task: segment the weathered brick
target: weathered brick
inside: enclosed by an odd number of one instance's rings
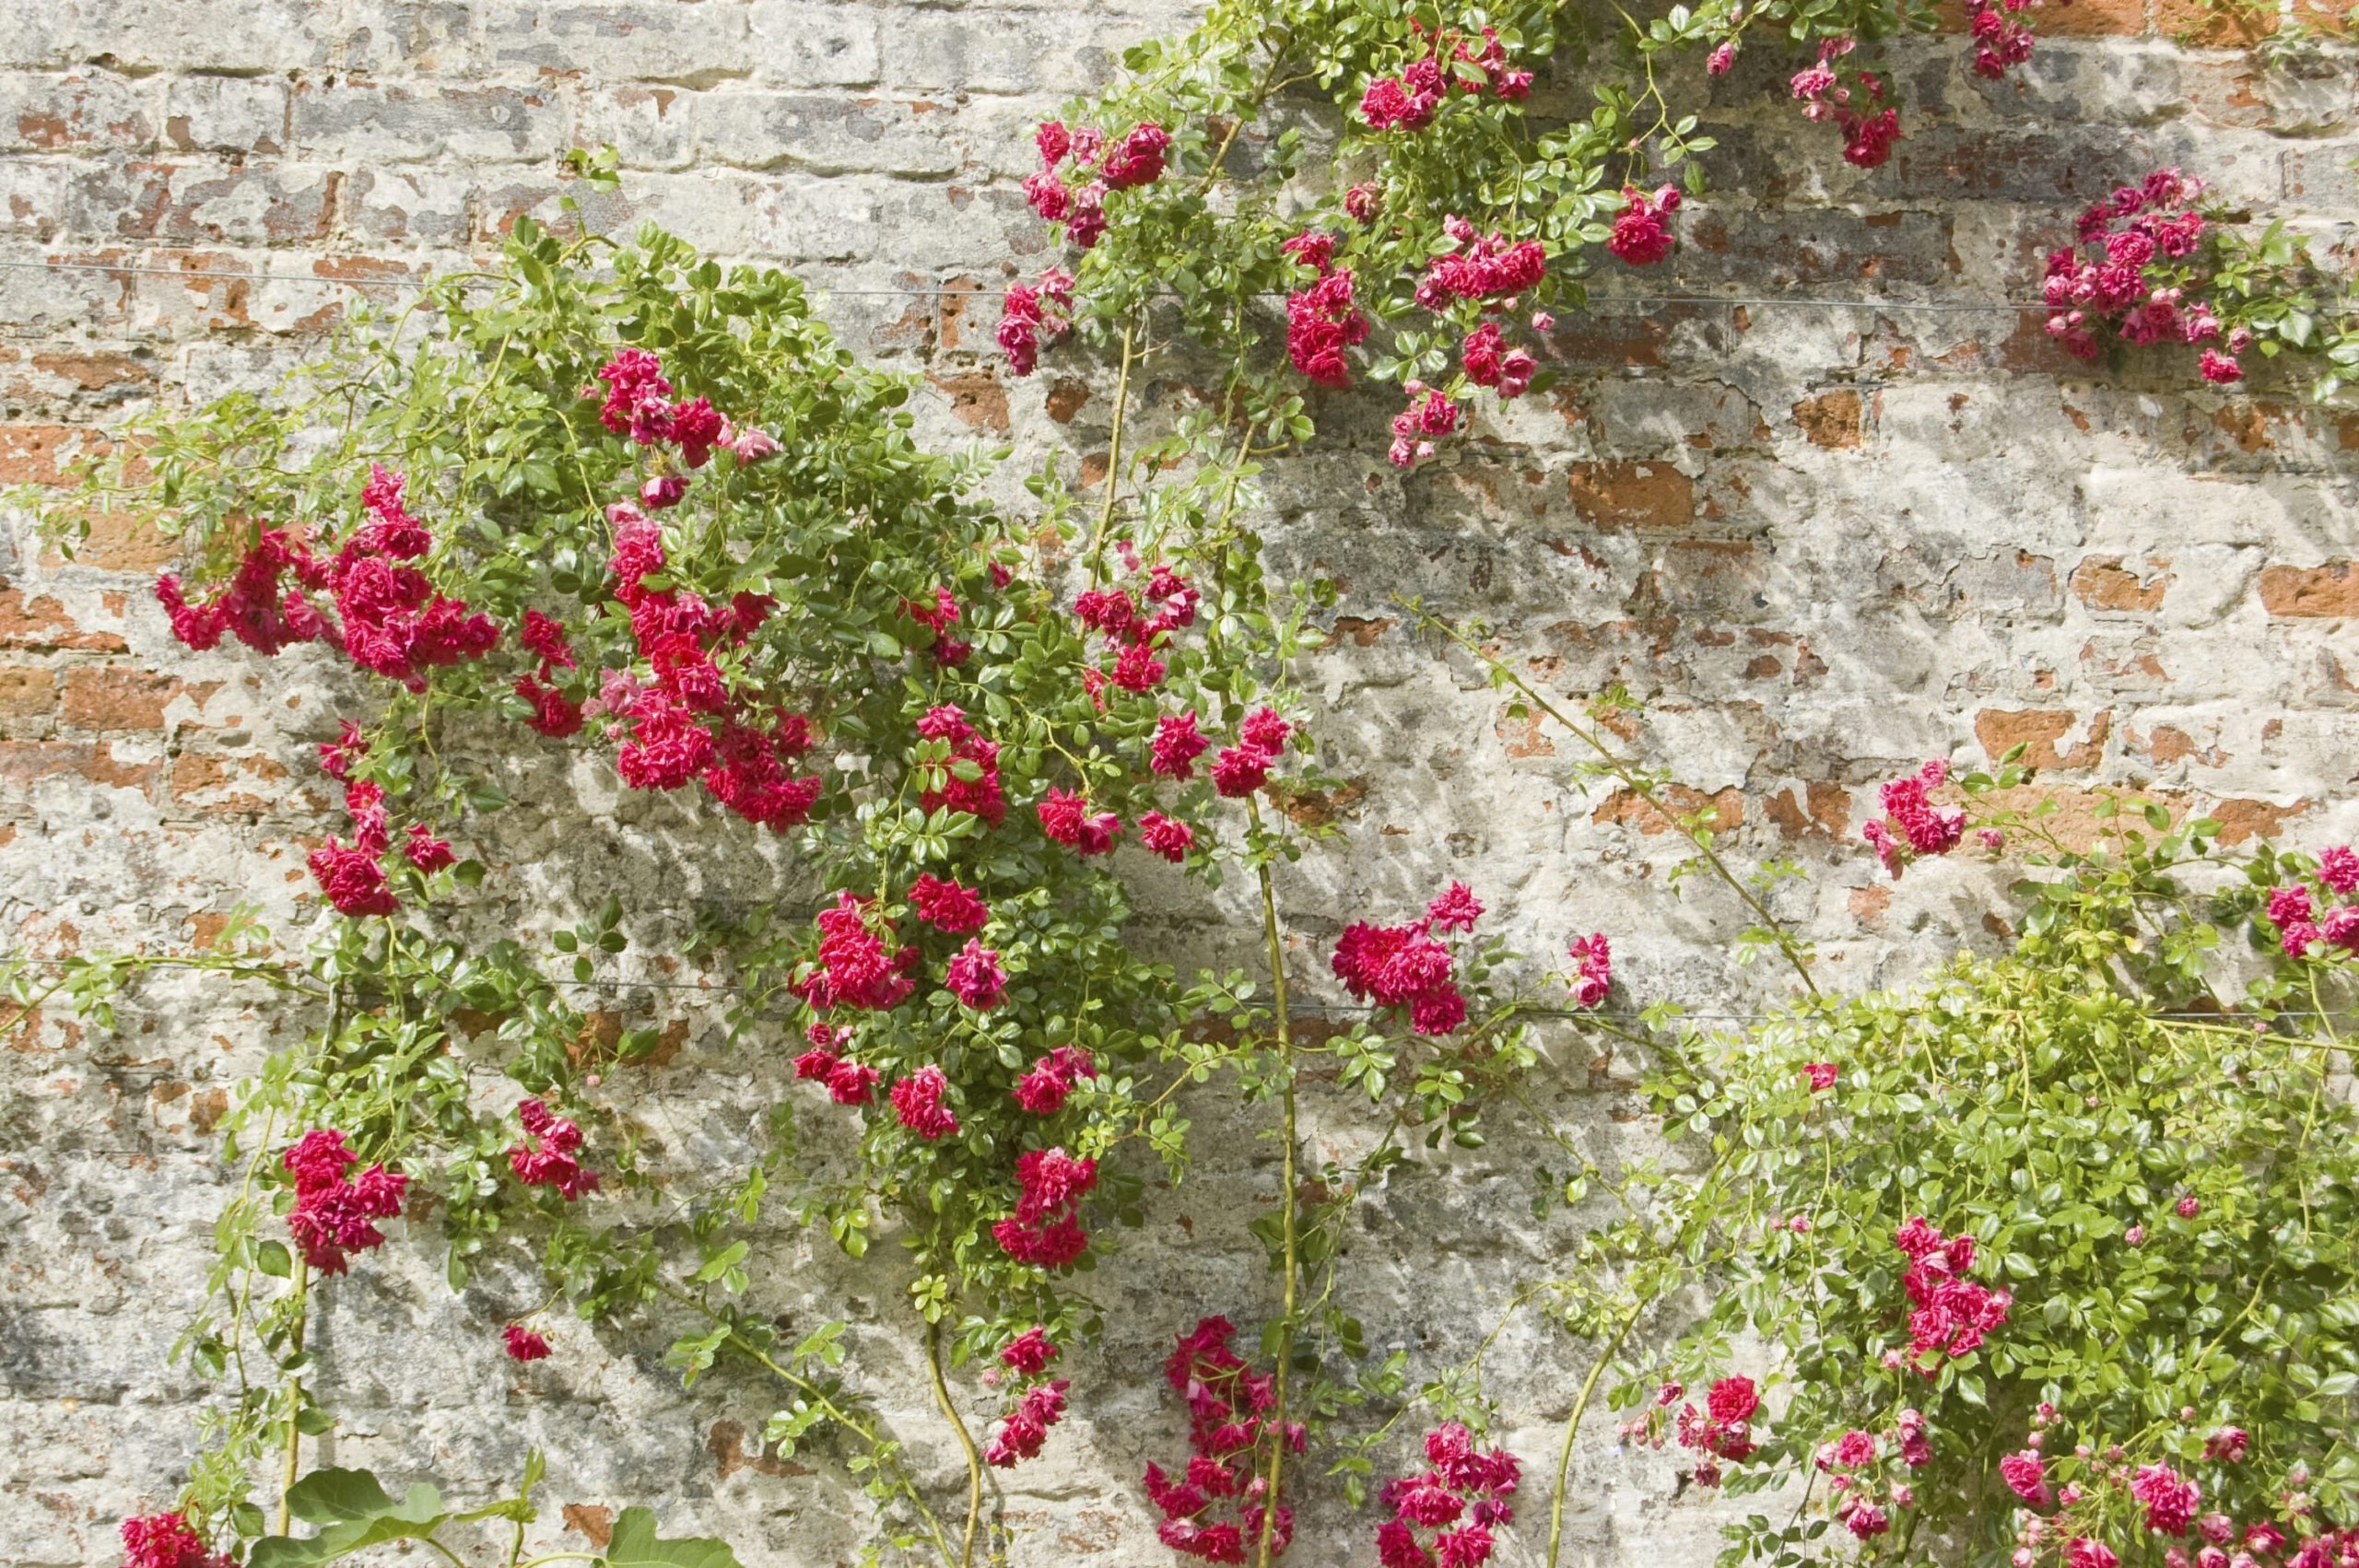
[[[66,614],[62,604],[53,597],[40,594],[28,599],[21,590],[0,583],[0,646],[36,650],[81,649],[100,651],[123,651],[127,645],[115,634],[85,630]]]
[[[751,168],[792,167],[814,172],[873,171],[912,176],[940,176],[957,171],[963,162],[957,147],[928,121],[924,112],[905,102],[851,97],[841,93],[786,93],[718,90],[691,96],[686,106],[698,149],[710,160]]]
[[[363,170],[354,175],[346,197],[350,231],[371,244],[448,246],[467,246],[478,238],[475,206],[477,182],[468,172],[423,167],[394,170]],[[545,190],[554,181],[536,182],[535,190]]]
[[[1813,837],[1839,841],[1850,837],[1852,802],[1850,791],[1830,781],[1812,780],[1802,786],[1802,798],[1798,800],[1794,789],[1783,790],[1768,797],[1763,803],[1764,814],[1790,837]]]
[[[2248,49],[2278,32],[2282,20],[2278,7],[2229,1],[2218,5],[2202,0],[2155,0],[2154,19],[2157,31],[2184,45],[2207,48]]]
[[[2146,560],[2144,572],[2129,570],[2119,556],[2084,557],[2074,569],[2069,581],[2073,594],[2092,609],[2149,613],[2162,605],[2171,580],[2167,556]]]
[[[475,18],[489,7],[468,0],[346,0],[341,10],[346,31],[341,43],[341,61],[346,69],[362,73],[430,77],[471,73],[483,69],[475,47]]]
[[[275,163],[257,167],[171,166],[157,172],[166,181],[167,196],[152,225],[142,229],[141,234],[181,243],[271,245],[326,240],[334,222],[339,193],[348,177],[342,169]]]
[[[0,484],[29,484],[55,486],[65,482],[66,466],[76,458],[103,451],[108,444],[102,433],[87,427],[53,425],[0,425]]]
[[[173,757],[166,786],[171,799],[178,806],[198,812],[251,816],[266,812],[284,800],[290,774],[287,766],[271,756],[235,755],[191,750]]]
[[[164,116],[164,141],[176,151],[281,155],[287,151],[289,85],[283,79],[195,76],[173,77],[167,88]]]
[[[39,665],[0,665],[0,719],[19,720],[40,717],[52,712],[56,705],[56,678],[54,671]]]
[[[156,135],[152,85],[103,71],[56,76],[9,73],[0,76],[0,152],[52,152],[99,149],[133,150],[147,146]]]
[[[1007,392],[996,376],[986,370],[950,376],[933,375],[929,378],[933,385],[949,398],[952,415],[962,425],[1003,433],[1011,427]]]
[[[1665,462],[1580,462],[1570,465],[1567,493],[1580,516],[1602,528],[1676,528],[1687,526],[1694,513],[1693,481]]]
[[[231,73],[262,73],[324,66],[340,35],[340,8],[307,0],[249,0],[207,6],[199,14],[175,0],[54,0],[39,4],[21,1],[9,6],[0,31],[0,64],[76,64],[102,60],[117,67]]]
[[[451,87],[326,80],[299,84],[292,101],[292,134],[299,155],[314,159],[366,159],[372,165],[419,161],[476,163],[549,160],[568,140],[567,113],[550,88]]]
[[[2297,568],[2281,565],[2265,568],[2259,575],[2259,591],[2263,606],[2270,614],[2285,617],[2340,617],[2359,615],[2359,570],[2348,560],[2330,562],[2314,568]]]
[[[866,87],[879,81],[881,71],[880,38],[886,13],[863,6],[818,3],[815,0],[758,0],[752,10],[751,29],[757,42],[753,54],[759,77],[787,87]]]
[[[2060,749],[2058,743],[2084,725],[2081,716],[2071,711],[1984,708],[1974,716],[1975,736],[1986,754],[1994,760],[2019,743],[2025,744],[2024,764],[2038,771],[2083,770],[2095,766],[2102,759],[2112,720],[2110,712],[2099,712],[2087,720],[2083,740]]]
[[[166,707],[186,688],[179,678],[158,672],[126,667],[85,665],[68,669],[65,675],[61,713],[65,721],[78,728],[96,731],[162,730]]]
[[[2149,24],[2148,0],[2073,0],[2072,4],[2043,8],[2036,20],[2036,32],[2043,38],[2096,38],[2111,36],[2134,36],[2145,31]]]
[[[22,790],[62,778],[75,778],[100,788],[145,790],[161,772],[158,760],[120,757],[111,741],[28,741],[0,740],[0,781]]]
[[[1862,440],[1862,403],[1859,392],[1851,388],[1840,388],[1800,401],[1792,405],[1792,415],[1807,439],[1815,445],[1832,449],[1857,448]]]
[[[1732,788],[1708,794],[1686,785],[1672,784],[1662,790],[1661,806],[1628,790],[1617,790],[1594,810],[1590,820],[1600,824],[1613,823],[1633,826],[1641,836],[1649,837],[1679,831],[1678,820],[1709,813],[1709,820],[1702,825],[1722,834],[1742,826],[1746,817],[1743,793]]]
[[[606,81],[674,81],[700,85],[749,75],[755,64],[756,42],[749,27],[749,6],[728,0],[685,6],[666,0],[617,0],[614,3],[517,4],[508,0],[483,7],[483,42],[494,68],[535,70],[549,75],[585,76]]]

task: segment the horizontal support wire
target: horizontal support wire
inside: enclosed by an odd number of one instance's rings
[[[1845,298],[1802,295],[1737,296],[1705,294],[1628,294],[1610,292],[1592,295],[1588,304],[1731,306],[1971,313],[2049,310],[2046,301],[2002,299],[1973,301],[1911,300],[1882,298]],[[305,274],[164,268],[99,263],[0,260],[0,269],[162,277],[194,285],[217,281],[306,285],[418,293],[432,286],[433,279],[345,278]],[[939,298],[1004,296],[1005,288],[968,286],[840,287],[810,283],[810,291],[834,298]],[[1273,292],[1252,297],[1273,300],[1285,300],[1285,294]],[[488,284],[490,279],[463,279],[470,287]],[[1177,291],[1166,291],[1160,297],[1178,298]]]

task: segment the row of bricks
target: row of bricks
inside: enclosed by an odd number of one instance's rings
[[[427,60],[410,62],[417,75],[392,80],[330,72],[263,75],[0,70],[0,152],[162,153],[489,163],[547,160],[568,146],[613,142],[628,167],[678,169],[701,160],[758,167],[786,159],[923,175],[978,166],[1019,175],[1029,171],[1028,123],[1067,92],[1095,84],[1106,58],[1101,43],[1078,43],[1072,29],[980,29],[970,19],[921,11],[896,20],[891,80],[879,75],[874,38],[858,36],[859,11],[841,7],[797,38],[836,68],[794,86],[733,77],[700,86],[620,80],[605,75],[483,74]],[[2166,46],[2051,47],[2019,76],[1990,84],[1964,72],[1958,47],[1932,45],[1899,59],[1910,140],[1931,123],[1990,127],[2142,126],[2164,117],[2315,137],[2354,117],[2347,72],[2262,72],[2243,56],[2187,53]],[[1788,62],[1767,53],[1731,77],[1696,85],[1696,107],[1706,121],[1802,139],[1781,76]],[[1575,115],[1580,84],[1570,80],[1533,108],[1543,119]],[[939,68],[910,73],[909,62],[939,59]]]
[[[261,0],[208,13],[201,28],[168,0],[17,0],[0,34],[0,66],[65,66],[103,60],[137,70],[522,72],[691,83],[751,76],[797,85],[866,85],[881,76],[914,73],[950,90],[1028,90],[1041,68],[1024,55],[1087,40],[1109,54],[1138,35],[1184,27],[1191,8],[1172,4],[1046,5],[1045,0],[996,0],[992,4],[827,5],[817,0]],[[2149,36],[2214,48],[2244,48],[2289,28],[2335,35],[2350,25],[2332,0],[2292,0],[2292,5],[2214,5],[2203,0],[2083,0],[2040,13],[2037,29],[2048,40]],[[1963,31],[1966,7],[1954,0],[1945,8],[1947,31]]]

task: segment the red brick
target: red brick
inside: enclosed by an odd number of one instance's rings
[[[44,596],[27,601],[19,590],[0,585],[0,646],[42,650],[67,649],[124,652],[127,645],[114,634],[84,631],[65,614],[57,600]]]
[[[1789,837],[1811,837],[1840,840],[1850,837],[1851,796],[1848,790],[1829,781],[1812,781],[1806,785],[1802,798],[1798,801],[1793,790],[1781,790],[1763,802],[1766,815]]]
[[[1003,433],[1012,427],[1007,393],[995,376],[984,370],[953,376],[929,376],[931,382],[951,398],[951,414],[965,425]]]
[[[66,672],[62,712],[68,722],[84,729],[101,731],[159,730],[164,727],[164,708],[184,687],[179,679],[153,671],[111,666],[85,666]]]
[[[2121,556],[2090,556],[2083,558],[2072,572],[2069,582],[2074,595],[2093,609],[2150,613],[2161,605],[2171,579],[2168,558],[2154,558],[2146,563],[2154,578],[2151,582],[2144,580],[2146,574],[2127,569]]]
[[[1987,753],[1995,759],[2020,743],[2026,747],[2022,762],[2037,771],[2075,770],[2093,766],[2101,759],[2111,721],[2111,712],[2100,712],[2088,721],[2086,740],[2061,751],[2057,743],[2081,722],[2080,716],[2068,710],[2008,710],[1986,708],[1975,715],[1976,736]]]
[[[38,717],[52,710],[55,705],[55,675],[51,670],[38,666],[0,666],[0,718],[19,719]]]
[[[104,741],[47,741],[43,742],[0,742],[0,778],[21,788],[69,774],[106,787],[145,789],[156,778],[161,765],[156,761],[127,763],[116,758],[111,743]]]
[[[153,572],[173,562],[181,554],[181,542],[159,532],[144,518],[123,511],[109,511],[91,515],[88,532],[74,550],[73,558],[78,563],[109,570]]]
[[[254,814],[265,811],[285,793],[279,787],[290,777],[288,767],[267,755],[241,756],[191,751],[182,753],[173,760],[168,788],[172,799],[182,805],[209,812],[237,814]],[[269,796],[243,790],[227,793],[232,785],[255,785],[271,790]]]
[[[1070,424],[1088,400],[1089,392],[1086,383],[1075,379],[1061,379],[1051,387],[1045,399],[1046,412],[1052,420],[1060,425]]]
[[[2038,13],[2035,24],[2037,33],[2045,37],[2079,37],[2137,36],[2147,28],[2146,0],[2073,0],[2070,5],[2047,6]]]
[[[2290,618],[2313,617],[2340,617],[2359,615],[2359,573],[2352,561],[2342,560],[2306,568],[2280,566],[2264,568],[2258,579],[2261,602],[2270,614]]]
[[[1731,786],[1709,796],[1691,787],[1672,783],[1661,791],[1671,813],[1685,818],[1708,809],[1714,816],[1706,825],[1722,835],[1743,825],[1745,818],[1744,802],[1741,791]],[[1616,790],[1592,814],[1592,822],[1635,825],[1641,836],[1651,837],[1679,830],[1676,823],[1661,809],[1632,790]]]
[[[1862,442],[1862,403],[1858,391],[1843,387],[1797,403],[1792,407],[1793,417],[1804,435],[1813,444],[1830,449],[1858,448]]]
[[[0,484],[32,484],[56,486],[65,483],[64,469],[67,462],[87,451],[102,450],[107,442],[102,433],[87,427],[59,425],[0,424]]]
[[[1571,464],[1568,481],[1569,497],[1581,516],[1601,528],[1683,528],[1690,522],[1694,512],[1693,481],[1666,462],[1592,462]]]

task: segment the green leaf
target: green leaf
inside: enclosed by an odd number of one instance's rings
[[[449,1519],[436,1487],[422,1482],[413,1484],[401,1503],[391,1501],[377,1479],[368,1471],[331,1468],[311,1472],[288,1490],[288,1511],[297,1519],[324,1527],[309,1540],[273,1535],[255,1543],[248,1568],[312,1568],[373,1546],[399,1540],[426,1539]]]
[[[625,1509],[616,1519],[612,1537],[601,1561],[612,1568],[743,1568],[729,1545],[711,1538],[666,1539],[657,1537],[655,1515],[645,1507],[636,1506]]]

